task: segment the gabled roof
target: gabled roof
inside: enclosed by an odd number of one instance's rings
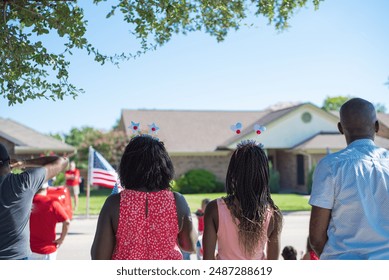
[[[224,142],[218,149],[224,149],[230,146],[244,138],[246,136],[253,133],[254,124],[258,124],[262,125],[266,127],[286,119],[294,112],[300,108],[309,108],[316,112],[316,114],[322,115],[325,119],[330,119],[331,121],[336,123],[337,119],[334,115],[330,114],[314,105],[310,103],[302,103],[288,107],[285,107],[278,109],[274,107],[269,110],[260,118],[256,120],[244,129],[241,134],[237,135],[236,134],[232,137]]]
[[[266,126],[270,123],[284,116],[305,104],[297,104],[299,105],[295,105],[288,107],[283,107],[279,109],[274,109],[270,108],[265,111],[263,111],[263,114],[257,119],[252,122],[248,123],[247,124],[240,134],[235,134],[231,137],[223,142],[222,144],[218,146],[219,149],[223,149],[247,135],[253,132],[253,127],[255,123],[265,126]]]
[[[377,117],[380,123],[388,128],[389,128],[389,114],[385,113],[377,113]],[[340,112],[338,111],[330,111],[330,113],[337,117],[339,120],[340,116]]]
[[[215,151],[218,146],[234,134],[229,127],[239,121],[243,123],[251,123],[267,114],[267,112],[261,111],[201,111],[179,110],[125,110],[122,110],[122,120],[124,123],[125,129],[128,136],[132,136],[132,131],[128,128],[132,121],[136,122],[140,122],[140,128],[143,131],[148,129],[147,125],[154,123],[161,129],[158,132],[158,138],[165,143],[167,150],[172,153],[186,153],[211,152]]]
[[[293,150],[301,150],[305,151],[312,150],[324,151],[328,149],[337,150],[344,149],[347,145],[344,135],[339,133],[327,132],[321,132],[293,147]],[[389,147],[389,139],[384,138],[376,135],[375,140],[375,144],[380,147],[388,149]]]
[[[122,110],[122,121],[125,130],[128,136],[132,136],[132,132],[129,127],[132,121],[141,123],[140,127],[143,132],[147,132],[149,124],[155,123],[160,129],[158,132],[158,138],[165,143],[167,150],[171,153],[207,153],[225,149],[254,131],[252,128],[255,123],[270,127],[279,124],[293,116],[295,111],[309,110],[321,118],[327,120],[327,129],[331,130],[332,124],[334,122],[334,131],[330,133],[320,133],[320,127],[315,128],[316,132],[312,133],[308,139],[301,138],[300,144],[284,148],[303,149],[325,149],[328,147],[332,149],[340,149],[345,147],[346,143],[343,136],[335,132],[338,119],[336,115],[329,113],[310,103],[303,103],[301,104],[292,104],[288,106],[268,108],[262,111],[201,111],[179,110]],[[244,126],[242,133],[238,135],[229,129],[231,125],[236,124],[239,120]],[[383,147],[388,147],[389,140],[381,137],[377,137],[376,142]]]
[[[10,119],[6,119],[0,118],[0,137],[1,137],[15,144],[15,154],[25,154],[30,153],[34,154],[39,153],[50,151],[56,152],[71,153],[77,150],[72,146],[62,142],[54,138],[40,133],[30,128]]]
[[[381,123],[382,124],[386,126],[388,129],[389,127],[389,114],[383,113],[378,113],[377,116],[378,119]]]

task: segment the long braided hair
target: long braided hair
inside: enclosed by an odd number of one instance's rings
[[[271,197],[269,185],[269,166],[267,157],[261,145],[251,140],[240,142],[232,156],[229,165],[226,178],[226,189],[227,195],[224,199],[233,217],[238,219],[239,239],[239,244],[249,256],[253,256],[260,241],[265,242],[267,239],[267,232],[263,226],[270,209],[277,214],[281,215],[280,211],[273,201]]]

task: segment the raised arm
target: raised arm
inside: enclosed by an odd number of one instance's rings
[[[64,157],[54,156],[47,156],[45,157],[36,158],[32,159],[29,159],[21,161],[11,164],[11,168],[18,168],[41,167],[45,167],[46,169],[46,176],[45,181],[46,181],[54,177],[59,173],[65,169],[69,163],[68,158]]]

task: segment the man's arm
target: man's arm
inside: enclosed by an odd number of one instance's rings
[[[42,157],[38,158],[23,160],[24,161],[19,161],[11,165],[12,168],[16,168],[21,167],[19,168],[40,167],[45,167],[46,169],[46,176],[45,181],[46,181],[52,178],[62,171],[67,167],[68,163],[68,158],[64,157],[54,156],[45,156],[47,157]]]
[[[326,243],[328,239],[327,232],[331,214],[331,209],[327,209],[315,206],[312,206],[310,221],[309,230],[309,241],[312,248],[319,257],[321,254]]]

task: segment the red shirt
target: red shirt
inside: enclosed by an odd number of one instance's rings
[[[47,196],[38,194],[34,196],[32,210],[30,218],[30,245],[32,252],[40,254],[49,254],[55,252],[57,249],[56,244],[52,242],[56,239],[56,223],[63,222],[69,219],[64,209],[57,200],[53,200]]]
[[[198,208],[197,213],[202,214],[201,216],[197,216],[198,220],[198,231],[199,233],[203,233],[204,229],[204,217],[203,212],[200,208],[199,210]]]
[[[80,171],[77,169],[73,169],[75,170],[67,170],[65,173],[66,183],[64,183],[68,186],[75,186],[79,185],[80,175]],[[67,177],[70,176],[70,178]]]

